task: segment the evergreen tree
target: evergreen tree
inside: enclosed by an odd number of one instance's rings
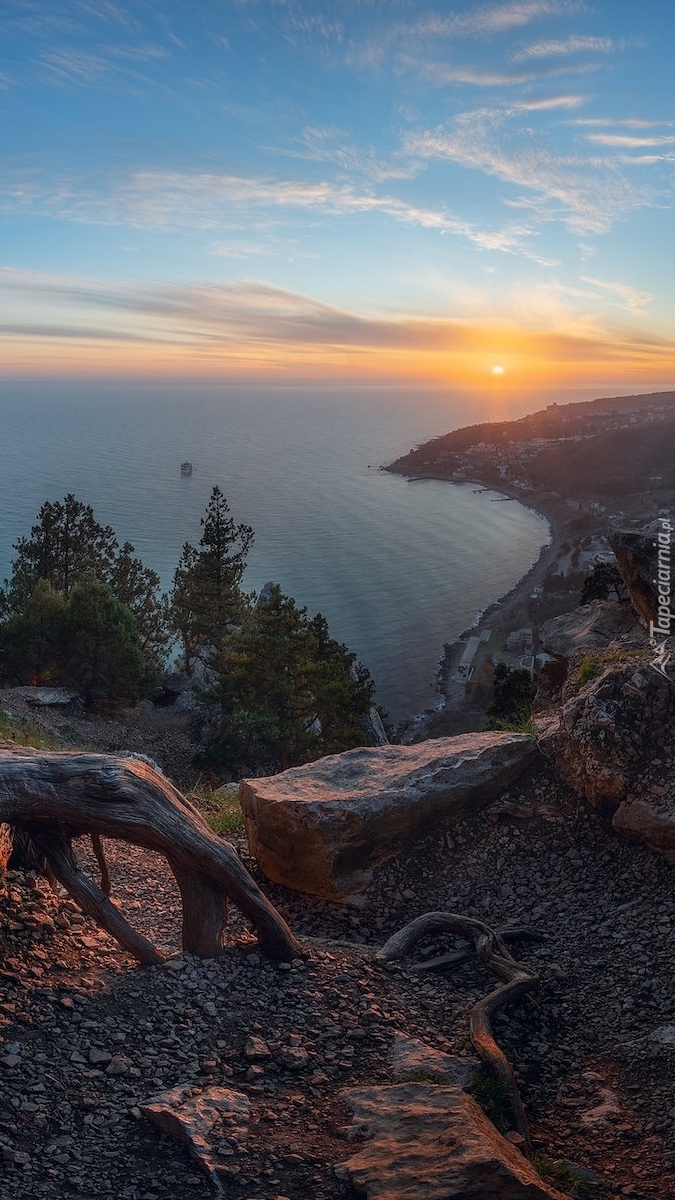
[[[119,546],[111,526],[103,526],[96,520],[92,508],[68,493],[63,501],[45,502],[38,513],[37,523],[32,527],[30,537],[21,537],[14,546],[17,554],[6,590],[7,602],[12,611],[19,611],[33,593],[38,580],[44,579],[66,600],[76,583],[86,574],[94,574],[105,579],[112,568]]]
[[[107,582],[118,601],[129,609],[135,620],[139,638],[139,647],[144,659],[146,674],[160,671],[170,642],[168,600],[159,593],[160,579],[155,571],[144,566],[140,558],[134,556],[134,547],[130,542],[125,542],[115,559],[109,572]]]
[[[617,566],[612,563],[600,562],[595,564],[593,568],[583,581],[579,601],[580,605],[586,605],[597,599],[604,600],[613,599],[621,603],[626,603],[628,599],[628,592]]]
[[[230,720],[217,755],[232,766],[242,764],[286,767],[367,742],[361,721],[373,702],[374,684],[367,671],[343,645],[329,637],[327,624],[321,615],[309,620],[306,611],[276,585],[267,588],[256,606],[247,612],[240,627],[224,641],[216,664],[222,677],[217,696]]]
[[[136,648],[142,654],[146,681],[161,669],[169,640],[168,600],[159,594],[159,577],[134,556],[134,547],[128,541],[120,548],[112,527],[100,525],[91,508],[68,493],[63,500],[43,503],[29,537],[21,537],[14,546],[17,554],[13,564],[11,577],[0,597],[0,652],[0,678],[25,680],[57,675],[64,656],[58,643],[66,628],[59,620],[70,612],[70,598],[84,582],[90,587],[93,579],[107,587],[118,604],[127,609],[136,630]],[[54,617],[53,628],[47,629],[50,611]],[[78,687],[71,661],[71,681]],[[54,598],[60,598],[62,605],[60,610]]]
[[[52,679],[57,673],[61,655],[61,643],[66,602],[47,580],[41,578],[20,612],[15,612],[0,628],[0,679],[20,685],[38,684]]]
[[[536,686],[528,670],[521,668],[510,668],[504,663],[500,662],[495,666],[493,678],[493,702],[487,710],[487,716],[492,719],[487,724],[492,728],[500,728],[505,724],[520,725],[529,720],[532,710],[532,704],[536,691]]]
[[[85,704],[91,705],[104,700],[137,702],[143,671],[143,659],[139,645],[138,629],[130,610],[116,598],[109,587],[94,576],[87,576],[77,584],[68,600],[62,626],[63,677],[81,691]]]
[[[234,522],[226,499],[219,487],[214,485],[205,515],[201,520],[202,534],[197,548],[186,542],[176,571],[170,600],[173,626],[182,641],[185,669],[190,672],[196,658],[210,664],[228,627],[240,621],[247,605],[241,586],[247,555],[254,538],[251,526]]]

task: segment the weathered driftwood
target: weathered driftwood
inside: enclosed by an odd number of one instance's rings
[[[38,751],[14,746],[0,748],[0,821],[28,834],[56,877],[77,903],[144,965],[162,961],[162,957],[148,941],[133,930],[104,893],[109,884],[103,859],[101,888],[79,869],[72,847],[74,837],[90,834],[101,866],[100,836],[122,840],[165,854],[177,880],[183,903],[182,941],[184,950],[208,958],[221,952],[229,898],[255,928],[261,951],[271,958],[287,962],[303,952],[281,915],[265,898],[229,844],[214,835],[196,808],[166,779],[145,762],[111,755]]]
[[[492,1019],[497,1011],[539,985],[539,976],[528,967],[514,959],[507,949],[505,933],[495,932],[479,920],[443,912],[431,912],[418,917],[392,936],[375,956],[381,960],[390,961],[402,958],[423,938],[439,933],[451,933],[473,942],[477,958],[504,982],[472,1007],[469,1016],[469,1033],[476,1052],[495,1077],[503,1084],[510,1104],[514,1127],[530,1146],[529,1132],[525,1111],[512,1067],[495,1040],[492,1031]],[[460,950],[456,955],[443,956],[447,963],[465,961],[467,956]],[[533,936],[533,932],[520,929],[517,934]]]

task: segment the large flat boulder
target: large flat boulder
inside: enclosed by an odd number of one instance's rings
[[[565,1200],[564,1196],[543,1181],[519,1151],[497,1131],[473,1099],[459,1087],[410,1083],[399,1085],[344,1090],[341,1094],[354,1114],[355,1125],[367,1138],[352,1157],[335,1167],[337,1176],[371,1200]]]
[[[450,824],[480,810],[512,783],[538,755],[536,741],[527,735],[501,732],[486,732],[431,740],[411,746],[362,747],[266,778],[245,780],[240,786],[240,802],[244,813],[250,850],[267,877],[278,883],[329,900],[358,902],[358,896],[371,880],[374,867],[400,850],[413,834],[436,819]]]

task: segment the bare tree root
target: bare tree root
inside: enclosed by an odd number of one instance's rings
[[[84,911],[91,915],[143,964],[162,961],[154,947],[131,928],[105,894],[110,884],[103,854],[96,853],[100,836],[124,840],[165,855],[177,880],[183,903],[182,943],[184,950],[207,958],[221,953],[229,898],[254,927],[262,953],[275,960],[288,961],[303,954],[302,948],[281,916],[260,891],[230,844],[213,834],[203,817],[170,782],[142,760],[108,755],[37,751],[20,747],[0,748],[0,821],[26,834],[45,858],[51,870]],[[102,875],[100,888],[78,868],[72,849],[72,840],[83,834],[91,835]]]
[[[423,938],[439,933],[451,933],[473,942],[477,959],[495,973],[503,983],[473,1006],[469,1014],[469,1031],[472,1043],[481,1060],[505,1089],[511,1110],[514,1127],[523,1137],[529,1149],[530,1141],[527,1119],[513,1069],[495,1040],[492,1029],[492,1020],[496,1012],[538,986],[540,977],[528,967],[514,959],[506,947],[506,941],[525,936],[541,936],[528,929],[494,931],[478,920],[450,913],[432,912],[418,917],[392,936],[375,956],[382,961],[392,961],[402,958]],[[453,965],[467,960],[469,952],[459,951],[435,960],[435,965]],[[433,961],[423,965],[429,970]]]

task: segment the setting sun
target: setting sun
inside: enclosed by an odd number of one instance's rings
[[[491,370],[491,374],[494,376],[500,376],[504,375],[505,371],[504,367],[500,365],[494,365]]]

